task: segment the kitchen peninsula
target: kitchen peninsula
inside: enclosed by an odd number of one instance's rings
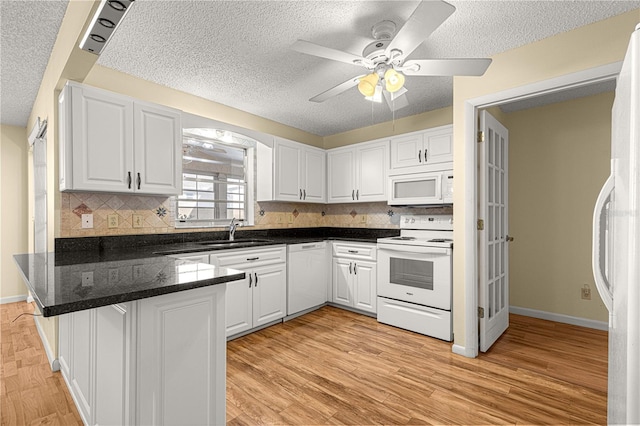
[[[225,373],[226,369],[225,302],[226,282],[245,279],[245,272],[182,260],[143,250],[132,250],[115,253],[65,252],[15,255],[14,259],[43,316],[59,316],[59,366],[85,424],[223,424],[225,420]]]

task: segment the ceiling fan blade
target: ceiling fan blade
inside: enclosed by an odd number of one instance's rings
[[[406,61],[402,66],[398,68],[402,73],[408,76],[453,76],[457,75],[466,76],[479,76],[483,75],[493,60],[486,58],[471,58],[469,59],[435,59],[413,60]]]
[[[389,58],[393,50],[398,50],[402,52],[399,58],[406,58],[434,31],[455,11],[455,7],[452,5],[443,1],[431,1],[425,0],[420,3],[404,25],[398,32],[387,48],[386,53]]]
[[[396,111],[409,105],[409,103],[406,94],[408,90],[404,87],[397,92],[391,93],[385,90],[383,94],[387,104],[391,111]]]
[[[291,49],[301,53],[337,61],[354,65],[363,66],[372,66],[372,63],[367,59],[363,57],[338,50],[326,47],[303,40],[298,40],[293,44],[291,45]]]
[[[348,80],[328,90],[309,99],[309,101],[316,102],[320,103],[349,89],[353,87],[358,85],[359,81],[364,75],[361,75]]]

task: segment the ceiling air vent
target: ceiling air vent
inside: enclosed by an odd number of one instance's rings
[[[102,51],[125,15],[129,9],[134,0],[103,0],[97,10],[80,44],[80,49],[99,55]]]

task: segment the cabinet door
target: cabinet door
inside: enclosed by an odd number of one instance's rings
[[[130,99],[106,92],[85,87],[71,86],[72,100],[72,122],[71,139],[60,143],[67,143],[65,150],[71,150],[73,163],[72,189],[79,190],[121,192],[132,191],[133,185],[129,188],[129,175],[133,176],[133,103]]]
[[[94,408],[94,377],[92,373],[95,367],[95,359],[94,342],[95,334],[94,330],[96,309],[90,309],[71,313],[71,328],[70,381],[71,393],[75,395],[76,405],[85,424],[93,424]]]
[[[224,425],[226,417],[225,385],[226,365],[226,342],[224,326],[225,304],[225,286],[214,285],[206,287],[138,300],[138,342],[136,407],[138,412],[135,424],[154,425]]]
[[[357,184],[356,189],[356,200],[369,202],[378,201],[387,201],[387,182],[389,142],[385,141],[380,143],[367,145],[356,150],[356,180]]]
[[[353,262],[345,259],[334,258],[333,263],[332,274],[333,292],[332,302],[349,306],[353,306],[352,287],[352,274]]]
[[[96,309],[96,337],[95,399],[96,403],[94,424],[103,425],[130,424],[130,383],[131,319],[131,303],[101,307]]]
[[[253,328],[283,318],[286,314],[286,264],[277,264],[274,265],[255,268],[253,271],[254,282],[253,293]]]
[[[376,264],[367,262],[355,262],[353,272],[354,302],[353,306],[359,309],[375,313],[376,312],[377,280]]]
[[[326,153],[322,150],[306,148],[302,151],[303,159],[303,165],[302,169],[303,177],[303,183],[302,187],[303,191],[303,201],[317,203],[326,203]]]
[[[446,126],[446,127],[430,132],[425,133],[424,138],[424,145],[425,153],[423,154],[426,158],[426,164],[432,164],[453,161],[453,135],[451,126]]]
[[[347,150],[341,150],[331,151],[327,153],[328,171],[328,203],[346,203],[355,201],[355,152],[352,148]]]
[[[253,313],[252,302],[253,278],[249,282],[249,276],[251,272],[247,271],[245,280],[229,282],[226,285],[226,315],[225,324],[227,337],[253,328]]]
[[[136,192],[149,194],[180,195],[182,188],[182,165],[181,116],[178,111],[157,105],[136,102],[134,106],[135,119],[134,123],[135,147],[134,187]]]
[[[423,164],[423,134],[414,134],[412,135],[404,136],[391,139],[390,147],[391,151],[391,168],[395,169],[420,165]]]
[[[275,200],[288,201],[301,201],[302,197],[301,170],[302,147],[296,143],[283,141],[276,138],[275,147],[275,180],[274,184],[275,190],[274,196]]]

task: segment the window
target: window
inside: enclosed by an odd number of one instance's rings
[[[255,141],[233,132],[208,129],[188,129],[183,136],[183,193],[177,198],[176,227],[204,227],[227,226],[232,218],[251,223],[251,191],[249,167]]]

